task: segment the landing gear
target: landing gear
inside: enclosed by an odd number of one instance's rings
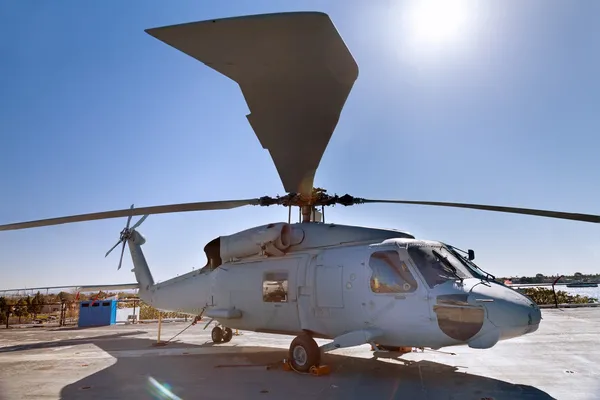
[[[214,343],[221,343],[223,338],[223,333],[222,329],[218,326],[215,326],[212,330],[211,334],[211,338]]]
[[[216,326],[212,329],[211,334],[211,338],[214,343],[219,343],[223,342],[225,343],[229,342],[232,338],[233,334],[232,330],[230,328],[226,327],[221,328],[220,326]]]
[[[222,338],[223,342],[227,343],[228,342],[232,339],[233,333],[231,329],[227,327],[226,327],[224,328],[223,329],[223,334]]]
[[[306,334],[295,337],[290,346],[288,355],[291,366],[296,370],[300,372],[309,372],[312,367],[318,367],[321,359],[321,353],[319,347],[312,337]]]

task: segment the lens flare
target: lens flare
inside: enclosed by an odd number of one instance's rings
[[[166,384],[162,384],[152,377],[148,377],[148,380],[151,386],[150,391],[154,398],[161,399],[182,400],[180,397],[171,392],[170,385]]]

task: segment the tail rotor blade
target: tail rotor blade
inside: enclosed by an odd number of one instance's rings
[[[133,215],[134,204],[132,204],[129,210],[130,212],[128,216],[126,226],[121,233],[120,239],[105,255],[105,257],[109,255],[121,242],[122,246],[120,258],[117,270],[121,269],[126,243],[130,235],[131,231],[135,228],[140,225],[147,216],[147,215],[142,218],[131,228],[129,227],[132,219]]]
[[[122,266],[122,262],[125,248],[126,243],[124,240],[123,243],[120,259],[119,264],[117,269],[120,270],[121,266]]]
[[[131,229],[134,229],[140,226],[149,215],[150,214],[146,214],[131,227]]]
[[[126,225],[126,229],[128,229],[132,218],[133,216],[134,215],[130,213],[128,217]],[[133,203],[130,207],[130,210],[133,210],[134,206],[134,205]]]
[[[122,242],[122,240],[120,240],[105,254],[105,258]]]

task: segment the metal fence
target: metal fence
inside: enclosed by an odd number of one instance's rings
[[[80,301],[58,302],[52,302],[37,304],[37,312],[33,312],[24,305],[19,305],[15,304],[18,300],[12,299],[11,304],[4,304],[2,310],[0,310],[0,326],[4,328],[17,327],[52,327],[77,326],[79,319]],[[159,315],[165,320],[192,321],[193,317],[185,314],[160,312],[152,307],[147,305],[138,299],[118,299],[117,302],[117,323],[148,323],[158,321]],[[99,302],[106,301],[106,299],[99,299],[95,300],[86,300],[86,302]]]

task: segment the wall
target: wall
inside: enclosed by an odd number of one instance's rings
[[[116,321],[117,323],[122,322],[128,322],[127,318],[128,316],[133,314],[133,307],[129,308],[117,308]],[[135,314],[139,321],[139,316],[140,308],[136,306],[135,310]]]

